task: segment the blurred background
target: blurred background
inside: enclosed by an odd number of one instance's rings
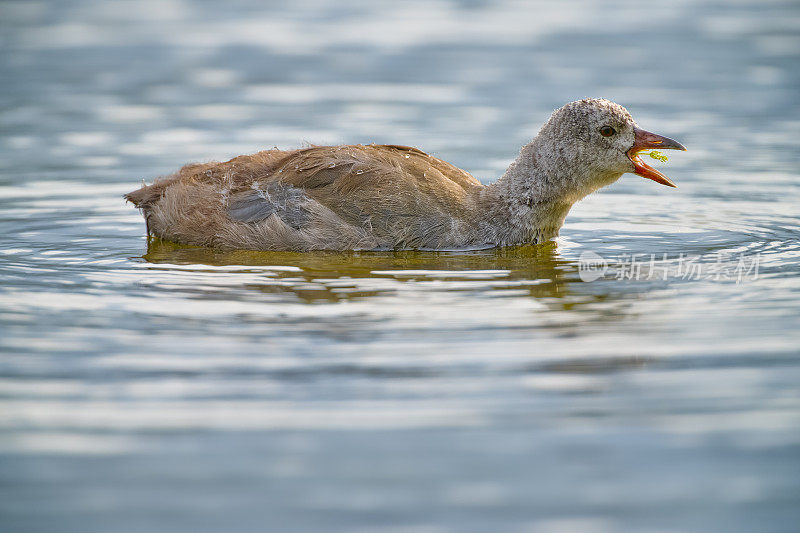
[[[796,531],[800,520],[800,184],[800,5],[795,0],[550,2],[486,0],[398,2],[367,1],[4,0],[0,2],[0,456],[0,531],[352,531],[423,532]],[[143,220],[121,195],[190,161],[221,160],[275,146],[371,142],[413,145],[466,169],[486,184],[496,179],[556,107],[586,96],[609,98],[627,107],[643,128],[680,140],[690,151],[672,154],[665,172],[680,186],[672,190],[631,175],[575,206],[557,242],[532,247],[458,253],[229,253],[145,241]],[[760,266],[756,276],[618,276],[632,257],[652,257],[665,269],[684,256],[731,273],[743,258]],[[609,263],[608,275],[588,283],[580,278],[579,256],[590,250]]]

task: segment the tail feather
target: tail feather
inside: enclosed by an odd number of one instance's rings
[[[146,233],[148,237],[152,234],[150,226],[150,209],[157,201],[161,199],[167,186],[174,182],[176,178],[159,179],[151,185],[145,185],[138,189],[124,195],[125,199],[134,204],[134,206],[142,210],[145,219],[146,229]]]
[[[132,203],[138,208],[145,209],[161,198],[165,187],[160,183],[155,183],[151,185],[146,185],[123,196],[128,201]]]

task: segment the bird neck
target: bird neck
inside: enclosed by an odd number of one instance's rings
[[[604,174],[588,166],[579,164],[579,146],[574,150],[566,150],[563,143],[557,143],[540,135],[524,147],[500,179],[484,188],[478,203],[484,216],[485,223],[494,226],[498,244],[517,244],[542,242],[556,237],[572,205],[593,191],[616,180],[621,174]]]

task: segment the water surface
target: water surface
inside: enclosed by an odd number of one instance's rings
[[[800,149],[800,8],[792,1],[639,3],[431,2],[264,3],[41,1],[0,3],[0,408],[0,529],[11,531],[535,531],[793,531],[800,522]],[[276,145],[383,142],[414,145],[467,169],[484,182],[495,180],[555,107],[584,96],[603,96],[627,106],[642,127],[680,140],[690,151],[671,155],[665,171],[680,187],[672,190],[631,175],[574,207],[558,241],[538,246],[465,252],[297,253],[222,252],[145,240],[143,220],[120,195],[189,161],[221,160]],[[598,280],[585,267],[589,251],[603,260]]]

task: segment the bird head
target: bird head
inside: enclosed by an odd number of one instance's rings
[[[669,149],[686,150],[683,145],[672,139],[640,129],[629,112],[623,107],[609,100],[589,98],[569,103],[554,112],[539,134],[551,140],[550,149],[555,151],[558,158],[573,167],[585,168],[584,177],[589,183],[580,184],[587,189],[595,190],[616,180],[622,174],[630,172],[671,187],[677,186],[662,173],[643,162],[638,152],[649,149]]]

